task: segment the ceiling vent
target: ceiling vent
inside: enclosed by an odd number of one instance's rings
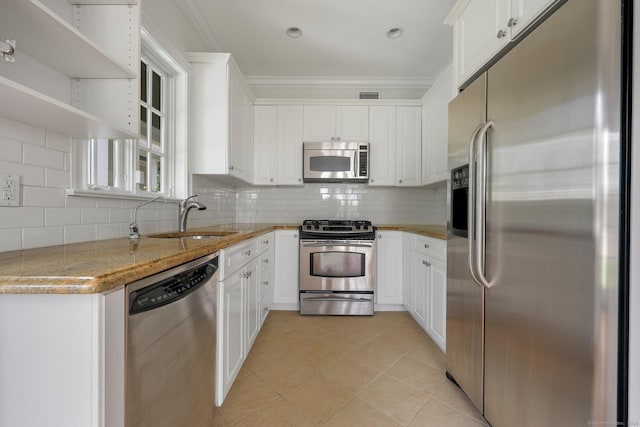
[[[379,92],[360,92],[359,95],[359,99],[368,99],[366,100],[373,99],[379,99]]]

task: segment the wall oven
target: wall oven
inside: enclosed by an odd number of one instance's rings
[[[300,312],[304,315],[374,315],[375,263],[375,229],[369,221],[331,220],[305,220],[300,228]]]

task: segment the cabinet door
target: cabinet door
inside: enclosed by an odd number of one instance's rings
[[[421,147],[422,143],[421,128],[421,122],[422,118],[421,107],[397,107],[396,158],[396,185],[403,186],[417,186],[421,185],[421,165],[422,161],[421,156]]]
[[[422,254],[416,251],[412,252],[413,286],[413,314],[416,321],[423,329],[427,330],[427,298],[430,293],[430,280],[428,263],[427,258]]]
[[[395,185],[395,165],[396,143],[396,127],[395,123],[396,115],[396,106],[379,106],[377,107],[370,107],[369,112],[370,172],[370,178],[369,183],[373,186],[391,186]]]
[[[253,181],[254,185],[276,185],[276,175],[278,132],[278,107],[274,106],[255,106],[254,111],[254,177]]]
[[[297,230],[276,230],[275,242],[275,267],[274,290],[274,304],[286,304],[289,308],[298,307],[299,295],[299,289],[298,285],[299,275],[299,239]]]
[[[260,304],[260,297],[258,259],[256,258],[248,264],[245,270],[246,306],[246,323],[247,327],[246,334],[246,344],[247,354],[251,347],[259,331],[261,323]]]
[[[254,113],[252,99],[245,93],[243,93],[243,123],[242,158],[242,179],[248,183],[253,182],[253,169],[254,129],[253,130],[254,123],[254,119],[253,115]]]
[[[456,81],[459,86],[467,80],[486,63],[501,49],[509,42],[509,36],[507,24],[509,17],[510,0],[471,0],[455,23],[454,27],[456,74]]]
[[[424,185],[448,179],[448,104],[453,96],[452,71],[450,67],[441,75],[425,97],[423,107],[422,181]]]
[[[413,314],[414,309],[413,288],[413,284],[414,280],[413,275],[413,262],[414,236],[410,233],[403,233],[403,304],[408,311]]]
[[[511,15],[507,23],[510,33],[511,39],[517,38],[521,32],[539,16],[560,0],[511,0]]]
[[[428,297],[429,310],[428,311],[428,329],[427,331],[437,345],[444,351],[446,351],[446,285],[447,281],[446,274],[446,265],[441,261],[429,258],[430,293]]]
[[[369,139],[369,111],[367,106],[338,106],[336,109],[336,129],[335,136],[338,141],[350,141],[367,142]]]
[[[376,290],[376,300],[377,304],[403,304],[403,276],[402,272],[403,260],[403,239],[402,232],[394,231],[380,231],[377,236],[376,255],[377,264],[376,279],[377,283]]]
[[[277,149],[277,183],[280,185],[302,185],[302,172],[303,168],[302,164],[303,122],[303,106],[277,106],[277,113],[278,126]]]
[[[244,269],[234,273],[219,284],[219,306],[218,339],[221,344],[218,348],[216,363],[217,369],[216,405],[221,405],[240,369],[245,358],[245,312],[244,289]]]
[[[304,122],[303,126],[304,130],[303,136],[305,142],[317,142],[330,141],[334,140],[336,128],[335,117],[335,106],[304,106]]]
[[[230,83],[229,140],[229,173],[235,177],[242,178],[244,173],[244,153],[245,105],[243,89],[238,78],[234,73],[230,73]]]

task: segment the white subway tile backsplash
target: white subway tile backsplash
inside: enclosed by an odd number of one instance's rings
[[[45,139],[46,143],[46,147],[55,150],[64,152],[69,153],[71,149],[71,139],[67,136],[61,135],[50,131],[46,131]]]
[[[77,225],[81,224],[81,208],[69,207],[63,208],[45,208],[45,224],[47,227],[56,226],[73,225]]]
[[[18,141],[6,138],[0,137],[0,160],[15,162],[22,162],[22,143]]]
[[[123,203],[121,199],[103,198],[96,198],[96,207],[101,208],[121,208]]]
[[[96,235],[99,240],[116,238],[121,237],[128,235],[128,230],[126,234],[122,234],[120,224],[98,224],[96,227]]]
[[[60,207],[65,207],[65,194],[63,189],[38,187],[26,186],[23,185],[22,202],[24,206]]]
[[[2,117],[0,117],[0,136],[33,144],[43,146],[45,145],[45,131],[41,129],[18,122]]]
[[[0,169],[3,172],[16,174],[22,176],[22,185],[40,186],[44,186],[45,182],[45,176],[44,169],[41,167],[26,165],[19,163],[9,162],[0,160]]]
[[[132,210],[128,209],[113,208],[109,210],[109,223],[128,223],[132,221]]]
[[[22,231],[22,245],[23,249],[60,245],[64,243],[63,236],[63,227],[40,227],[38,228],[24,228]]]
[[[52,169],[45,169],[45,184],[47,187],[62,188],[71,188],[71,174],[69,171]]]
[[[9,229],[0,230],[0,252],[18,250],[22,248],[22,236],[20,228],[15,228]]]
[[[90,197],[76,196],[67,196],[66,202],[66,206],[71,207],[97,207],[97,198]]]
[[[44,208],[38,207],[0,207],[0,228],[8,229],[11,228],[36,227],[40,227],[44,226]]]
[[[63,153],[62,152],[28,144],[23,144],[23,162],[30,165],[47,167],[49,168],[63,170],[64,166]]]
[[[108,223],[109,217],[109,213],[108,209],[96,208],[81,208],[81,224],[103,224]]]
[[[83,242],[96,240],[96,225],[73,225],[71,226],[64,226],[64,244]]]

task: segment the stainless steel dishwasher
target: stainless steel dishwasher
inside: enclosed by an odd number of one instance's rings
[[[214,406],[214,376],[216,333],[215,299],[218,276],[218,257],[216,253],[130,284],[126,288],[127,308],[125,422],[126,427],[169,427],[184,426],[197,427],[210,425]]]

